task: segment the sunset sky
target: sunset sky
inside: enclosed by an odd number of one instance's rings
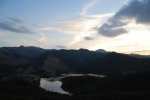
[[[0,47],[7,46],[11,47],[12,46],[18,46],[22,45],[27,46],[35,46],[44,48],[49,49],[78,49],[83,48],[91,50],[104,49],[108,51],[113,51],[125,53],[129,53],[150,54],[149,49],[150,51],[150,0],[0,0],[0,14],[1,12],[0,21]]]

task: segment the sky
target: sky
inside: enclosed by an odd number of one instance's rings
[[[1,12],[0,21],[0,47],[4,47],[21,46],[19,45],[28,46],[34,46],[43,48],[48,49],[78,49],[83,48],[91,50],[104,49],[108,51],[114,51],[122,53],[134,53],[141,54],[150,55],[150,20],[150,0],[0,0],[0,14]]]

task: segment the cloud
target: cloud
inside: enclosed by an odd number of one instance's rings
[[[47,38],[43,37],[42,36],[39,40],[39,43],[42,44],[47,44]]]
[[[79,33],[84,31],[87,23],[91,20],[87,19],[82,19],[84,18],[80,19],[72,20],[67,20],[59,22],[55,22],[55,24],[53,24],[53,26],[44,27],[39,29],[40,30],[52,30],[61,32],[65,33],[74,34],[79,34]]]
[[[144,24],[149,25],[150,23],[150,1],[148,0],[133,0],[129,2],[129,4],[123,6],[113,17],[108,19],[107,23],[105,23],[98,28],[98,33],[105,36],[109,37],[113,37],[126,33],[128,33],[128,31],[125,27],[129,24],[134,20],[135,20],[136,24]]]
[[[138,51],[135,51],[129,52],[129,54],[134,53],[132,54],[137,54],[146,55],[150,55],[150,50],[142,50]],[[128,53],[128,52],[127,51],[127,53]]]
[[[121,34],[129,32],[127,30],[121,27],[122,25],[117,24],[119,25],[115,25],[115,23],[107,24],[106,23],[104,24],[99,28],[98,32],[105,36],[110,37],[112,37],[117,36]]]
[[[95,5],[98,1],[99,0],[91,0],[91,2],[86,5],[85,6],[82,10],[79,16],[77,16],[79,17],[75,19],[63,20],[58,22],[54,22],[53,25],[51,25],[44,27],[39,28],[39,30],[46,30],[44,31],[50,30],[57,31],[65,33],[74,34],[80,34],[84,33],[91,32],[92,29],[93,31],[93,28],[98,26],[99,24],[99,20],[105,18],[106,16],[106,18],[110,16],[112,16],[112,14],[104,14],[92,15],[88,15],[88,13],[89,9]],[[87,16],[82,16],[82,15],[86,15]]]
[[[99,24],[99,20],[100,20],[106,17],[106,18],[110,16],[112,14],[105,14],[107,15],[103,14],[105,15],[96,15],[98,16],[94,15],[94,16],[91,15],[87,18],[80,18],[68,20],[60,21],[61,22],[56,22],[52,25],[51,26],[43,27],[39,28],[39,30],[41,30],[45,31],[50,30],[57,31],[70,34],[78,34],[87,32],[91,32],[89,31],[94,29],[93,28],[98,26]]]
[[[8,18],[8,19],[16,23],[22,24],[26,22],[20,19],[9,17]]]
[[[65,49],[67,47],[63,46],[53,46],[60,49]]]
[[[81,14],[86,16],[90,8],[95,5],[98,1],[99,0],[93,0],[93,1],[86,5],[82,10]]]
[[[38,30],[42,30],[45,31],[50,30],[57,31],[65,33],[74,34],[78,34],[87,32],[91,32],[89,31],[94,29],[92,28],[98,27],[98,26],[100,22],[98,21],[103,20],[113,15],[114,14],[101,14],[99,15],[89,15],[89,16],[85,18],[80,18],[67,20],[59,21],[61,22],[56,22],[52,25],[44,27],[39,28]]]
[[[12,22],[8,21],[6,22],[2,22],[1,20],[0,25],[0,30],[8,31],[18,33],[36,33],[34,32],[30,29],[28,28],[23,24],[20,24],[24,21],[17,19],[12,18],[10,19],[14,21]]]
[[[82,44],[79,42],[83,41],[94,40],[95,36],[96,34],[97,36],[97,30],[96,32],[95,28],[99,27],[100,22],[102,25],[103,21],[104,21],[111,16],[115,15],[113,14],[115,13],[102,14],[98,14],[92,15],[88,14],[88,12],[92,6],[93,7],[98,1],[99,0],[91,0],[91,2],[86,5],[85,6],[81,11],[81,12],[78,16],[78,18],[68,19],[62,20],[58,20],[60,21],[54,22],[54,23],[47,26],[40,27],[38,30],[43,31],[54,31],[61,32],[66,34],[70,34],[75,37],[68,43],[67,47],[68,47],[78,44]]]
[[[86,36],[85,35],[84,40],[90,41],[88,40],[92,40],[95,39],[89,36]]]

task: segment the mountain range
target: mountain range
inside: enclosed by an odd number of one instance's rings
[[[108,52],[102,49],[101,49],[94,51],[90,51],[86,49],[73,50],[69,50],[61,49],[63,50],[48,49],[44,49],[37,47],[31,47],[33,46],[27,47],[22,46],[18,47],[4,47],[0,48],[0,77],[5,77],[10,75],[23,74],[31,74],[38,75],[42,77],[47,77],[61,75],[59,74],[72,72],[77,73],[92,73],[97,74],[114,75],[118,75],[122,74],[133,73],[141,71],[150,70],[150,57],[148,56],[135,55],[131,54],[131,55],[127,54],[123,54],[114,52]]]

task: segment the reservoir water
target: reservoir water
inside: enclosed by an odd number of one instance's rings
[[[64,94],[69,94],[69,93],[64,91],[64,90],[61,89],[62,82],[60,81],[50,81],[50,80],[45,78],[41,78],[40,84],[41,88],[45,88],[44,89],[49,91],[56,92]]]
[[[41,78],[40,83],[40,87],[45,89],[46,90],[54,92],[57,92],[63,94],[69,94],[69,93],[65,91],[61,88],[62,82],[59,80],[66,77],[75,76],[85,76],[85,75],[97,77],[102,77],[100,78],[107,77],[103,75],[89,74],[62,74],[62,76],[57,77],[45,78]]]

